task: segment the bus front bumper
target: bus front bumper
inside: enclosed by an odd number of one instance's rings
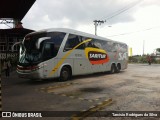
[[[17,70],[18,76],[18,77],[26,79],[38,79],[36,80],[41,79],[42,79],[41,74],[40,75],[39,71],[29,72],[21,71]]]

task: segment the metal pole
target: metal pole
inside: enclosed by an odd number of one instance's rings
[[[145,44],[144,46],[145,42],[143,39],[143,57],[144,55],[144,48]]]
[[[95,22],[95,35],[97,35],[97,22]]]
[[[107,21],[105,20],[106,21],[102,20],[94,20],[93,23],[94,21],[95,29],[95,35],[97,35],[97,26],[102,24],[103,23]]]

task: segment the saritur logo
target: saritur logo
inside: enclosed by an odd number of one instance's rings
[[[106,59],[107,55],[103,53],[91,51],[87,54],[90,56],[88,56],[90,60],[92,59],[93,60],[97,60]]]
[[[86,55],[86,56],[89,60],[91,64],[101,64],[105,63],[109,61],[109,58],[105,50],[94,48],[87,48],[85,49]]]

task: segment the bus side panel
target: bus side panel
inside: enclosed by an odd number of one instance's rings
[[[84,50],[80,50],[76,49],[74,50],[73,50],[71,54],[66,58],[69,60],[65,60],[64,64],[70,64],[72,67],[72,75],[79,75],[91,73],[93,72],[89,69],[91,69],[89,61],[86,59],[84,52]]]
[[[89,61],[88,63],[87,59],[83,58],[78,58],[74,59],[74,73],[72,74],[77,75],[79,75],[92,73],[91,67]]]
[[[54,78],[55,77],[55,73],[52,73],[54,69],[56,59],[54,58],[51,59],[44,62],[43,63],[43,77],[44,79],[49,78]]]
[[[121,68],[122,70],[127,69],[128,65],[128,52],[124,53],[124,57],[122,61],[121,59]]]
[[[117,64],[120,63],[121,65],[121,70],[123,70],[127,68],[128,64],[128,50],[127,52],[128,48],[127,46],[127,49],[124,51],[120,51],[118,55],[118,59]]]

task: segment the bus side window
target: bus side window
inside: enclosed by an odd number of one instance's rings
[[[101,46],[100,40],[95,39],[91,39],[93,40],[89,42],[85,45],[88,47],[97,48],[102,49],[102,44]]]
[[[77,49],[85,49],[85,44],[81,44]],[[79,37],[80,43],[84,41],[84,37],[80,36]]]
[[[70,34],[65,45],[64,50],[65,51],[67,51],[72,49],[76,46],[81,43],[81,37],[79,36]],[[80,45],[80,46],[75,49],[84,49],[84,47]]]
[[[118,43],[113,43],[112,50],[112,52],[117,52],[119,50],[119,46]]]

